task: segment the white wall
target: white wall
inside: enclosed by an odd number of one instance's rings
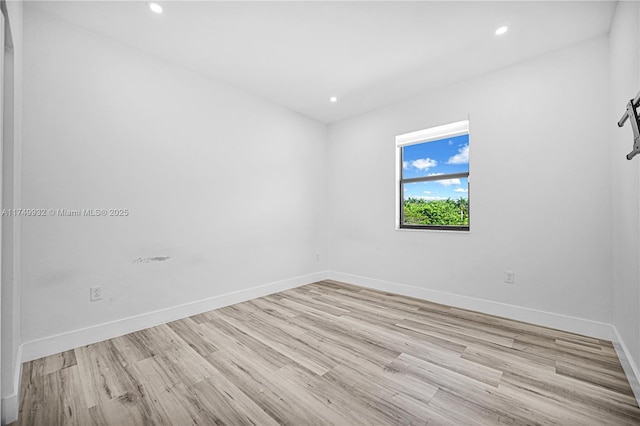
[[[636,368],[640,359],[640,252],[639,248],[640,230],[639,176],[640,156],[628,162],[625,157],[633,148],[633,133],[628,121],[621,130],[614,124],[611,128],[610,135],[612,174],[612,221],[613,297],[614,314],[613,322],[628,349],[628,355]],[[610,35],[611,79],[611,110],[609,116],[609,123],[616,123],[621,117],[627,103],[640,89],[640,45],[639,18],[640,8],[637,2],[619,2],[615,14]]]
[[[250,95],[99,36],[40,14],[25,4],[23,207],[48,209],[125,208],[131,212],[129,217],[62,217],[24,218],[22,227],[22,338],[28,341],[307,274],[326,270],[326,187],[325,182],[326,126]],[[89,286],[103,285],[103,302],[89,303]],[[154,257],[169,257],[167,261],[135,262]]]
[[[610,234],[610,164],[608,72],[608,38],[601,37],[575,46],[329,126],[329,266],[332,271],[446,292],[607,323],[612,321]],[[471,232],[467,234],[395,230],[395,174],[394,136],[464,119],[470,116]],[[516,285],[503,283],[505,269],[515,270]]]

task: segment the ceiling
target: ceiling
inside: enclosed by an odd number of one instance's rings
[[[160,15],[152,13],[144,1],[29,1],[28,6],[196,71],[210,76],[323,122],[330,123],[360,114],[415,95],[430,89],[490,71],[609,32],[616,5],[613,1],[567,1],[530,2],[518,1],[426,2],[412,1],[370,2],[365,1],[279,2],[159,1],[165,11]],[[507,23],[509,30],[504,36],[495,36],[495,29]],[[339,97],[337,103],[328,102],[331,96]]]

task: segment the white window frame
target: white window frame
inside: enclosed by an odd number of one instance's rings
[[[417,227],[402,226],[402,212],[404,197],[402,189],[402,148],[411,145],[418,144],[469,134],[469,120],[463,120],[457,122],[446,124],[396,136],[395,140],[396,144],[396,187],[394,203],[396,215],[395,216],[395,230],[417,230],[438,231],[469,232],[471,226],[465,227],[433,226]],[[470,186],[470,169],[467,177],[467,181]],[[439,179],[447,178],[452,176],[444,175],[446,176],[438,176]]]

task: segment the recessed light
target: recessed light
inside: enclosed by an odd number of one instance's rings
[[[501,35],[505,34],[508,30],[508,26],[502,26],[498,28],[497,28],[495,32],[496,35]]]
[[[163,8],[162,7],[159,3],[153,2],[148,2],[147,4],[151,11],[152,11],[155,13],[159,14],[163,12]]]
[[[334,103],[338,101],[338,98],[334,96],[329,98],[330,102]]]

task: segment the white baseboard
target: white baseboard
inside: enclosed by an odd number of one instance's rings
[[[18,420],[20,387],[22,368],[22,361],[23,345],[19,345],[17,350],[14,371],[13,391],[11,395],[3,396],[1,402],[1,411],[2,413],[1,424],[6,425],[14,422]]]
[[[617,354],[628,380],[639,406],[640,406],[640,372],[624,341],[618,331],[616,327],[612,325],[612,327],[614,334],[614,338],[612,341]]]
[[[328,271],[329,279],[350,283],[382,291],[394,293],[447,305],[520,321],[607,340],[614,340],[614,333],[611,325],[604,323],[508,304],[450,293],[381,280],[335,271]]]
[[[10,424],[18,420],[19,402],[19,398],[18,394],[14,394],[2,398],[2,420],[1,424],[6,425]]]
[[[315,273],[262,285],[164,309],[72,331],[23,343],[22,361],[25,362],[97,342],[124,335],[133,332],[202,313],[215,309],[249,300],[322,280],[327,278],[327,271]]]

